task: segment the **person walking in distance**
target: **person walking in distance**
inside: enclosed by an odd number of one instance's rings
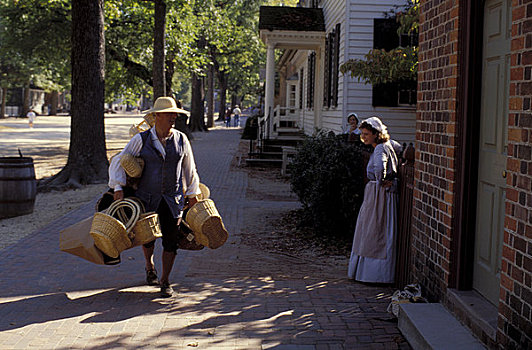
[[[32,128],[33,128],[35,117],[36,119],[36,114],[33,109],[32,110],[31,107],[26,116],[28,117],[29,127]]]
[[[235,108],[233,109],[234,119],[234,125],[235,127],[239,127],[240,125],[240,119],[241,111],[238,105],[235,105]]]
[[[123,154],[129,154],[143,159],[145,164],[135,194],[143,203],[147,212],[154,211],[158,213],[161,227],[163,251],[162,256],[162,273],[159,283],[162,297],[169,297],[173,295],[173,290],[169,281],[169,276],[173,266],[178,246],[178,229],[185,206],[193,206],[197,201],[196,196],[202,193],[199,188],[199,177],[197,173],[191,146],[185,134],[172,128],[179,113],[188,113],[177,107],[174,99],[170,97],[161,97],[156,100],[153,108],[142,113],[155,113],[155,126],[148,130],[134,136],[119,154],[114,157],[109,169],[109,186],[114,189],[114,200],[120,200],[124,198],[123,188],[126,184],[126,174],[120,163],[120,159]],[[158,279],[153,260],[154,246],[154,241],[143,246],[146,265],[146,279],[149,285],[157,284]]]

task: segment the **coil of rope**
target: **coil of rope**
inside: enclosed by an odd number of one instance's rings
[[[105,213],[117,219],[123,223],[130,238],[133,233],[131,231],[135,225],[143,211],[142,203],[139,203],[139,201],[131,198],[125,198],[125,199],[113,202],[108,209],[105,210]],[[129,209],[130,213],[127,211]]]

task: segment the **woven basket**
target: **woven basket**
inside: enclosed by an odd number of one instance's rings
[[[150,242],[154,240],[159,237],[162,237],[161,227],[160,226],[158,216],[155,212],[147,212],[149,213],[142,214],[133,229],[135,236],[133,242],[134,246],[145,244]]]
[[[228,233],[216,208],[213,201],[209,199],[199,201],[191,207],[186,215],[185,221],[187,222],[193,231],[197,242],[212,249],[220,248],[226,241],[228,237]]]
[[[132,243],[128,236],[125,226],[118,220],[104,213],[98,212],[94,214],[94,215],[90,231],[90,235],[93,237],[95,246],[105,254],[113,258],[117,258],[122,251],[131,247]]]
[[[120,164],[123,168],[128,176],[135,178],[139,178],[142,174],[143,169],[144,165],[144,160],[139,157],[134,157],[132,154],[124,153],[120,159]]]
[[[129,130],[129,136],[132,137],[139,133],[140,132],[136,125],[132,125]]]
[[[153,127],[155,124],[155,117],[156,117],[155,113],[149,113],[144,116],[144,120],[148,123],[150,127]]]
[[[201,183],[199,185],[199,189],[201,190],[201,194],[197,196],[198,201],[199,200],[202,200],[209,199],[210,195],[210,191],[208,187],[205,184]]]

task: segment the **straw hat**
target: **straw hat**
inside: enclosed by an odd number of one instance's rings
[[[141,112],[145,114],[147,113],[158,112],[162,113],[167,112],[184,113],[188,115],[189,115],[189,112],[183,109],[177,107],[175,100],[171,97],[159,97],[155,102],[153,108],[151,108],[151,109]]]

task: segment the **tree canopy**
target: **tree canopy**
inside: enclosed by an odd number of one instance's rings
[[[296,0],[285,1],[271,0],[254,1],[244,0],[166,0],[165,66],[167,85],[175,97],[182,98],[189,104],[190,76],[195,73],[202,80],[211,65],[215,66],[216,76],[223,79],[216,79],[217,89],[226,88],[229,96],[236,96],[238,100],[255,98],[259,84],[259,70],[264,64],[264,49],[258,37],[258,12],[260,5],[295,5]],[[30,82],[48,90],[70,90],[71,2],[66,0],[0,0],[0,87],[22,86]],[[152,70],[154,25],[154,1],[136,0],[109,0],[104,3],[106,51],[105,101],[109,103],[119,98],[134,103],[142,95],[151,96],[153,84]]]

